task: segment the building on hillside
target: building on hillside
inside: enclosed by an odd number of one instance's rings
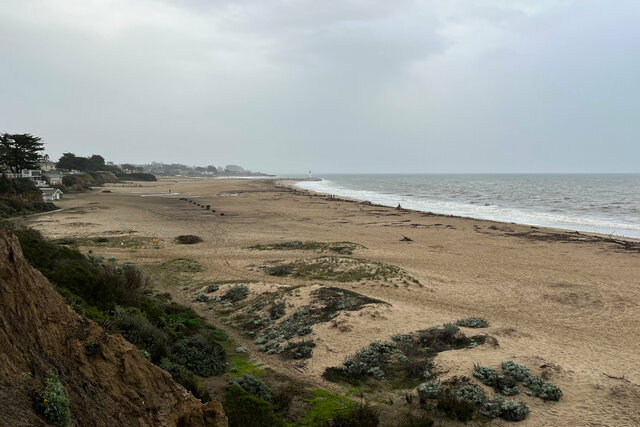
[[[51,202],[59,200],[61,200],[63,196],[63,192],[59,189],[53,188],[41,188],[42,194],[42,198],[44,202]]]
[[[37,187],[46,187],[47,184],[40,170],[32,170],[24,169],[19,173],[5,173],[6,176],[11,179],[28,179],[34,182]]]
[[[39,164],[40,170],[44,172],[45,172],[56,169],[56,165],[55,162],[50,161],[50,160],[49,156],[45,154],[45,155],[40,157]]]
[[[46,172],[46,177],[49,183],[49,185],[53,186],[62,185],[63,174],[54,172],[48,172],[47,174]]]

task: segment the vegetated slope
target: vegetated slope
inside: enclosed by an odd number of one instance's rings
[[[42,274],[33,269],[24,258],[17,239],[8,232],[0,229],[0,402],[0,425],[46,425],[47,421],[37,412],[38,396],[44,389],[47,372],[56,373],[70,401],[71,422],[76,425],[121,425],[144,426],[169,425],[192,426],[227,426],[226,418],[219,402],[210,402],[204,405],[171,379],[170,375],[147,361],[137,348],[119,336],[108,335],[98,325],[74,312]]]

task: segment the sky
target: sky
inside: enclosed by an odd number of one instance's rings
[[[64,151],[82,155],[99,154],[117,163],[174,162],[201,166],[236,164],[255,171],[282,173],[308,171],[350,173],[543,173],[640,172],[640,3],[636,0],[597,1],[585,0],[442,0],[438,1],[380,0],[135,0],[0,0],[0,132],[29,133],[42,137],[49,155],[56,160]]]

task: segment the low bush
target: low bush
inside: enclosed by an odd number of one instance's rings
[[[70,425],[70,401],[66,394],[58,376],[54,373],[49,371],[46,378],[44,389],[38,398],[38,408],[43,416],[57,426],[61,426],[65,427]]]
[[[199,236],[193,235],[181,235],[177,237],[176,236],[175,242],[178,244],[194,244],[199,243],[203,241]]]
[[[501,365],[502,371],[504,375],[508,375],[518,381],[523,381],[532,374],[527,366],[520,365],[512,361],[503,361]]]
[[[472,403],[463,400],[459,400],[456,396],[450,393],[443,393],[438,399],[437,408],[442,411],[450,418],[465,422],[472,418],[477,407]]]
[[[459,326],[470,328],[485,328],[489,327],[489,323],[483,318],[479,317],[469,317],[471,318],[460,319],[455,322]]]
[[[215,292],[219,289],[219,285],[214,283],[215,284],[211,284],[207,285],[204,291],[206,293],[211,293]]]
[[[410,413],[405,416],[405,419],[398,425],[401,427],[431,427],[435,424],[434,420],[425,415],[417,417]]]
[[[222,374],[226,369],[226,354],[224,348],[217,341],[211,332],[207,331],[183,338],[175,343],[172,347],[170,353],[170,360],[183,365],[198,375],[205,377]]]
[[[291,357],[294,359],[303,359],[310,358],[312,354],[312,350],[317,345],[311,340],[303,340],[305,341],[293,342],[289,342],[285,347],[282,354],[286,357],[287,356]]]
[[[230,384],[230,386],[236,385],[240,387],[245,391],[258,398],[265,401],[272,401],[272,393],[269,387],[260,379],[252,375],[248,374],[244,374],[239,377],[234,379]]]
[[[144,350],[148,351],[151,356],[153,362],[157,362],[167,354],[168,344],[168,338],[161,330],[150,322],[138,308],[125,308],[117,306],[112,317],[113,324],[129,342]]]
[[[442,383],[435,381],[431,381],[423,384],[417,387],[417,391],[419,396],[424,399],[435,399],[439,398],[443,391]]]
[[[545,382],[542,386],[539,395],[540,398],[544,400],[559,401],[563,394],[559,387],[549,382]]]
[[[282,301],[275,303],[271,306],[269,310],[271,320],[275,320],[281,318],[285,313],[285,303]]]
[[[454,389],[454,394],[457,399],[461,401],[467,402],[475,405],[479,405],[483,403],[486,399],[485,393],[482,388],[474,384],[470,384],[468,385],[464,385],[455,390]]]
[[[343,364],[345,370],[351,377],[360,377],[367,374],[380,373],[373,368],[377,368],[381,371],[380,365],[385,364],[389,362],[390,355],[396,351],[397,345],[395,342],[388,342],[376,341],[347,359]]]
[[[229,288],[223,297],[223,299],[229,300],[235,302],[245,299],[248,295],[249,291],[248,287],[245,285],[232,286],[234,287]]]
[[[278,427],[286,425],[281,417],[275,414],[270,404],[266,401],[258,398],[247,392],[238,385],[232,384],[225,394],[223,401],[224,410],[230,427],[245,427],[249,426],[256,427]]]
[[[327,422],[324,426],[331,427],[373,427],[379,425],[380,421],[378,411],[366,404],[359,404],[357,407],[340,412]]]
[[[504,400],[500,406],[500,418],[510,421],[520,421],[526,419],[529,413],[529,408],[523,403],[517,402],[510,400]]]
[[[196,397],[200,399],[204,402],[211,400],[208,390],[198,381],[196,379],[191,371],[182,365],[171,362],[168,358],[164,358],[159,364],[160,368],[170,373],[173,379],[187,389]]]
[[[496,370],[490,367],[482,366],[474,364],[473,376],[477,378],[484,384],[492,387],[496,385],[498,377]]]

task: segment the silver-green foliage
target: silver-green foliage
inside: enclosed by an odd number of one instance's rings
[[[63,388],[59,378],[56,374],[50,371],[47,375],[45,388],[40,397],[40,407],[43,415],[47,419],[58,426],[68,426],[70,423],[70,401]]]
[[[474,364],[473,376],[477,378],[484,384],[490,386],[495,386],[497,382],[498,378],[498,374],[497,374],[496,370],[490,367],[482,366]]]
[[[482,404],[486,399],[485,393],[482,388],[477,385],[472,384],[462,386],[455,391],[455,396],[458,400],[478,405]]]
[[[520,421],[526,419],[529,413],[529,409],[525,403],[517,402],[510,400],[504,400],[500,406],[500,418],[510,421]]]
[[[512,361],[503,361],[501,365],[503,374],[510,376],[515,379],[519,381],[523,381],[532,374],[527,366],[519,365]]]
[[[440,382],[434,381],[429,381],[418,386],[417,391],[419,396],[426,399],[436,399],[442,394],[443,388]]]
[[[254,396],[260,399],[267,401],[272,401],[272,393],[268,386],[261,380],[249,374],[243,374],[242,376],[234,379],[228,386],[236,385],[240,386],[244,390]]]
[[[542,386],[538,396],[544,400],[559,401],[563,394],[559,387],[549,382],[545,382]]]
[[[489,323],[483,318],[479,317],[469,317],[471,318],[460,319],[455,322],[459,326],[471,328],[485,328],[489,327]]]
[[[234,286],[228,289],[223,298],[236,302],[245,299],[248,295],[249,291],[248,287],[245,285],[237,285],[239,286]]]

